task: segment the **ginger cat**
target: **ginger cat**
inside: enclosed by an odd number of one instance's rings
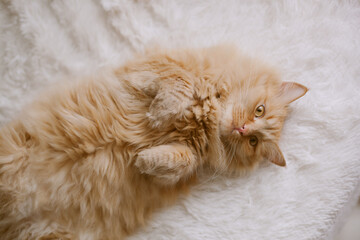
[[[204,49],[155,50],[140,56],[111,73],[70,83],[64,83],[50,90],[26,108],[22,114],[0,130],[0,234],[3,239],[122,239],[144,223],[154,210],[173,203],[178,195],[187,191],[196,181],[197,172],[207,165],[217,171],[236,172],[252,168],[265,158],[282,167],[286,163],[277,144],[289,103],[304,95],[307,90],[303,85],[292,83],[283,83],[273,69],[256,60],[243,56],[232,46],[218,46]]]

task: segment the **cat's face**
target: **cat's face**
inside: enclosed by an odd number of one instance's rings
[[[261,67],[248,74],[232,74],[230,88],[226,89],[219,93],[220,101],[222,101],[222,116],[220,120],[220,130],[221,138],[225,146],[230,168],[236,170],[255,166],[264,159],[266,159],[280,166],[285,166],[286,162],[277,144],[287,112],[287,105],[291,102],[306,94],[307,88],[299,84],[286,82],[282,83],[277,75],[268,68],[261,69]],[[224,95],[222,99],[220,95]]]

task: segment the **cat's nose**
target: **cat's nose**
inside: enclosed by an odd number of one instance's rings
[[[237,134],[245,135],[247,134],[247,130],[248,130],[246,125],[245,124],[241,127],[235,127],[233,130],[234,133]]]

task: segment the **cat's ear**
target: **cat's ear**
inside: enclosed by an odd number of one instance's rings
[[[279,147],[276,143],[270,142],[266,144],[265,151],[265,157],[271,162],[277,165],[282,167],[286,166],[286,162],[282,153]]]
[[[292,102],[305,95],[308,90],[306,87],[298,83],[292,82],[283,82],[281,85],[279,94],[279,98],[283,104],[288,104]]]

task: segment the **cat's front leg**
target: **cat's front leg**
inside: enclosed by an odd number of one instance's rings
[[[191,175],[195,170],[198,164],[195,156],[192,152],[190,148],[184,145],[178,144],[171,144],[167,145],[163,145],[157,146],[144,150],[139,153],[135,162],[135,166],[143,173],[154,176],[156,181],[161,184],[166,185],[171,185],[176,184],[179,180],[187,177]]]
[[[157,92],[157,93],[150,106],[147,115],[153,127],[162,127],[166,126],[170,124],[175,120],[183,116],[188,108],[193,102],[193,90],[192,84],[182,79],[167,79],[162,82],[160,87]]]

